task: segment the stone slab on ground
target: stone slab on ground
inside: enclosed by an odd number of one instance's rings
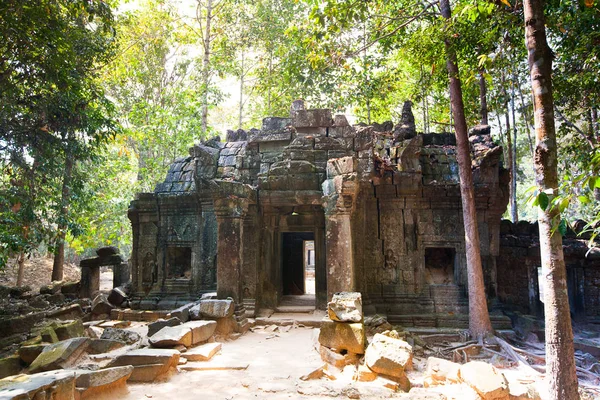
[[[208,362],[189,362],[184,365],[177,367],[181,370],[188,371],[200,371],[223,370],[246,370],[250,364],[246,362],[221,361],[219,360],[212,360]]]
[[[160,319],[152,323],[148,324],[148,332],[146,336],[151,337],[162,329],[166,327],[171,327],[183,324],[179,318],[175,317],[172,317],[168,319]]]
[[[130,377],[134,369],[134,366],[125,366],[121,367],[117,367],[91,371],[85,370],[75,370],[76,380],[76,389],[78,392],[81,400],[94,397],[115,389],[120,388],[125,386],[127,381]]]
[[[121,341],[109,339],[90,339],[90,343],[87,350],[87,354],[101,354],[106,353],[123,347],[127,344]]]
[[[19,374],[22,368],[20,356],[18,354],[14,354],[7,357],[0,359],[0,379],[13,375]]]
[[[342,292],[333,294],[332,301],[328,303],[328,315],[331,320],[341,322],[360,322],[363,320],[362,297],[360,292]]]
[[[210,299],[205,300],[201,300],[197,307],[199,307],[199,312],[202,317],[207,318],[222,318],[229,317],[233,316],[235,309],[235,303],[229,299],[224,300]]]
[[[13,376],[0,380],[0,399],[42,399],[65,400],[73,400],[75,387],[75,374],[71,371],[50,371],[29,375],[19,375]]]
[[[20,357],[23,362],[28,365],[31,364],[48,345],[46,344],[38,344],[36,345],[21,346],[18,351]]]
[[[32,363],[29,368],[29,372],[33,373],[58,369],[63,369],[72,367],[77,360],[86,350],[89,344],[90,340],[89,338],[73,338],[50,345],[48,345]]]
[[[376,334],[366,350],[365,355],[365,364],[372,370],[378,373],[393,376],[400,378],[405,376],[404,370],[412,368],[412,348],[409,344],[402,340],[393,338],[380,334]]]
[[[497,370],[490,364],[480,361],[472,361],[465,364],[460,367],[460,376],[461,380],[476,391],[483,400],[509,400],[509,392],[508,383],[504,375]]]
[[[137,349],[118,356],[110,363],[109,367],[123,366],[128,365],[138,366],[156,364],[166,365],[170,367],[175,367],[178,363],[180,355],[179,351],[171,349],[155,349],[147,348],[145,349]]]
[[[131,325],[131,321],[111,320],[109,321],[105,321],[98,324],[97,325],[98,327],[105,328],[126,328],[130,326]]]
[[[145,365],[139,365],[135,366],[131,375],[129,378],[129,381],[134,382],[152,382],[156,381],[159,377],[163,376],[168,373],[170,368],[164,364],[149,364]]]
[[[185,354],[185,358],[189,361],[209,361],[216,354],[220,351],[222,347],[221,343],[215,342],[213,343],[208,343],[189,349]]]
[[[105,328],[100,338],[103,339],[108,339],[121,341],[127,344],[133,344],[141,340],[141,336],[136,332],[124,329],[114,328]]]
[[[78,319],[73,321],[59,326],[53,329],[57,336],[58,340],[65,340],[78,337],[85,337],[85,329],[81,320]]]
[[[349,323],[333,321],[329,319],[324,319],[322,323],[319,338],[319,343],[326,347],[340,351],[345,350],[357,354],[364,354],[365,350],[365,341],[366,343],[364,325],[361,323]]]
[[[434,357],[429,357],[427,361],[424,382],[425,386],[427,386],[448,383],[460,383],[460,378],[459,372],[460,370],[460,365],[451,361]]]
[[[159,331],[149,338],[149,342],[153,347],[164,348],[174,347],[180,345],[187,347],[191,347],[192,343],[192,330],[189,326],[182,325],[171,326],[164,327]]]
[[[190,321],[183,324],[182,326],[186,327],[191,329],[192,333],[192,344],[197,344],[205,341],[209,339],[214,333],[217,327],[217,321]]]

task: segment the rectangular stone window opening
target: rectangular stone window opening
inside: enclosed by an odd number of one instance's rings
[[[455,279],[454,275],[456,251],[454,248],[438,247],[425,248],[425,283],[431,285],[455,285]]]
[[[192,259],[192,252],[190,247],[168,247],[167,252],[166,269],[167,279],[184,279],[188,280],[191,279],[192,273],[191,263]]]

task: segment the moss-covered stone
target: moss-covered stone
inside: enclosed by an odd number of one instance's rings
[[[85,329],[81,320],[78,319],[63,325],[61,325],[55,329],[56,334],[59,340],[66,340],[71,338],[80,337],[85,337]]]
[[[19,374],[22,368],[20,358],[17,354],[0,359],[0,379],[10,376]]]

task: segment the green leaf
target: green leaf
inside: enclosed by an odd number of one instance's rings
[[[558,227],[558,231],[560,232],[561,236],[565,236],[567,232],[567,223],[565,219],[561,219],[561,220]]]
[[[544,192],[540,192],[537,197],[537,201],[539,205],[542,210],[546,210],[549,204],[549,199],[548,195]]]
[[[583,204],[587,204],[590,203],[590,199],[588,197],[581,195],[579,197],[578,195],[579,202]]]

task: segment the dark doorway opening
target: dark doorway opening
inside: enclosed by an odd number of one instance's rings
[[[309,243],[314,242],[314,233],[310,232],[289,232],[282,235],[282,295],[304,295],[309,291],[314,291],[307,287],[306,277],[310,277],[311,273],[310,268],[307,268],[307,261],[310,261],[307,253],[310,247]],[[312,258],[314,261],[314,254]]]
[[[166,265],[167,279],[191,279],[192,272],[191,269],[191,263],[192,253],[190,247],[167,247],[167,261]]]
[[[455,257],[456,253],[454,248],[431,247],[425,249],[425,261],[426,283],[436,285],[449,285],[455,283],[454,274]]]

